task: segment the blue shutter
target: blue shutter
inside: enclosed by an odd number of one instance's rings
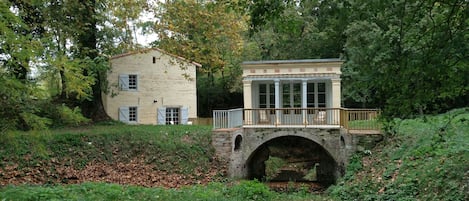
[[[120,90],[129,90],[129,78],[128,74],[122,74],[118,76],[120,77],[119,78],[118,82]]]
[[[181,117],[181,124],[185,125],[186,123],[187,125],[188,119],[188,109],[187,107],[183,107],[180,109],[181,113],[180,111]]]
[[[119,110],[119,120],[122,122],[128,123],[129,121],[128,114],[129,116],[129,108],[127,107],[120,107]]]
[[[160,125],[165,125],[166,123],[166,109],[165,107],[161,107],[157,109],[157,123]]]

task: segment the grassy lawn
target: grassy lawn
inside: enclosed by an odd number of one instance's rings
[[[9,186],[0,190],[0,200],[10,201],[17,200],[25,201],[28,200],[107,200],[111,201],[116,200],[153,200],[176,201],[192,200],[217,201],[231,200],[235,201],[246,200],[277,200],[281,201],[286,200],[298,201],[309,200],[326,200],[328,198],[312,195],[306,191],[302,191],[287,193],[277,193],[272,191],[264,184],[254,181],[243,181],[229,186],[225,183],[220,183],[214,182],[204,186],[200,185],[190,186],[178,189],[150,188],[112,184],[98,183],[86,183],[78,185],[40,186]]]

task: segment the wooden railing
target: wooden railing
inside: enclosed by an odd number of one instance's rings
[[[379,121],[378,120],[379,114],[380,116],[380,110],[376,109],[349,109],[343,108],[341,111],[341,118],[340,122],[342,127],[351,130],[381,130],[381,125]]]
[[[350,130],[378,130],[382,129],[377,119],[380,113],[380,111],[376,109],[356,109],[334,108],[257,108],[255,109],[244,109],[222,110],[217,110],[213,111],[213,123],[214,129],[223,128],[231,128],[243,126],[256,127],[329,127],[341,127]]]

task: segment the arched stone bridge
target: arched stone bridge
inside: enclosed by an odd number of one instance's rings
[[[271,157],[277,157],[282,158],[292,163],[294,167],[302,166],[296,169],[315,169],[315,173],[316,181],[330,184],[335,182],[338,177],[342,176],[349,161],[350,156],[355,152],[370,149],[383,138],[379,131],[352,133],[350,131],[340,127],[330,128],[295,128],[287,127],[261,128],[246,127],[242,128],[230,128],[214,129],[212,137],[212,143],[219,158],[227,160],[229,164],[229,168],[228,172],[229,176],[237,178],[258,179],[263,179],[266,175],[266,166],[265,162]],[[300,180],[304,175],[287,174],[277,176],[281,179],[288,180]]]

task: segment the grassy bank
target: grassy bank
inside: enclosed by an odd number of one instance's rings
[[[131,126],[117,124],[119,125],[94,126],[50,131],[46,132],[30,132],[26,133],[20,132],[3,134],[0,138],[0,155],[1,159],[0,166],[0,181],[4,183],[20,183],[74,183],[70,181],[80,176],[76,171],[87,169],[94,172],[98,167],[106,171],[106,165],[118,166],[122,169],[133,169],[129,165],[138,166],[138,170],[143,171],[147,169],[173,174],[189,175],[193,177],[199,177],[211,170],[214,165],[218,165],[214,158],[214,151],[210,144],[211,127],[205,126]],[[141,167],[148,165],[146,169]]]
[[[469,200],[469,107],[452,111],[445,114],[406,120],[395,119],[391,133],[385,141],[374,149],[357,155],[352,160],[346,175],[338,184],[329,189],[332,195],[339,200]]]

